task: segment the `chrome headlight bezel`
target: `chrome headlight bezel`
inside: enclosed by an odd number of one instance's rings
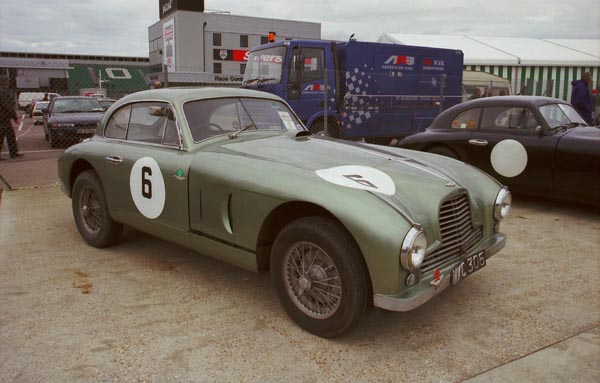
[[[507,187],[503,187],[498,193],[494,205],[494,217],[497,221],[501,221],[507,217],[512,203],[512,196],[510,192]]]
[[[415,224],[407,233],[402,243],[400,258],[401,266],[408,271],[415,271],[419,269],[425,257],[428,244],[426,235],[419,225]]]

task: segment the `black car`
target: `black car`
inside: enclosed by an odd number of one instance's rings
[[[45,138],[53,148],[73,140],[78,140],[90,137],[94,134],[97,126],[103,115],[104,109],[95,97],[66,96],[64,97],[57,97],[52,100],[47,108],[43,109],[44,113],[44,119],[43,117]]]
[[[401,147],[434,153],[454,158],[478,167],[510,187],[512,192],[581,202],[600,206],[600,128],[588,126],[570,104],[558,99],[532,96],[504,96],[478,99],[462,103],[446,110],[434,119],[426,131],[406,138],[397,144]]]

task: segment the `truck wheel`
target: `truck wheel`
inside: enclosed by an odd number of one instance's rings
[[[318,336],[325,337],[336,337],[348,332],[359,323],[366,314],[369,308],[371,289],[367,269],[361,254],[350,235],[335,221],[326,217],[305,217],[293,221],[283,228],[275,240],[271,261],[272,280],[280,301],[289,316],[302,328]]]
[[[113,221],[109,214],[105,196],[101,183],[96,174],[93,170],[87,170],[79,175],[74,184],[72,196],[72,208],[74,217],[79,233],[88,244],[94,247],[101,248],[114,244],[118,240],[123,228],[122,224]]]
[[[314,134],[317,135],[325,135],[324,122],[321,120],[317,120],[319,121],[316,121],[310,126],[309,131]],[[328,129],[329,137],[336,138],[340,138],[339,130],[337,126],[333,123],[329,123],[328,125]]]
[[[460,158],[456,152],[449,148],[445,146],[434,146],[427,151],[430,153],[436,154],[440,155],[455,159],[460,160]]]

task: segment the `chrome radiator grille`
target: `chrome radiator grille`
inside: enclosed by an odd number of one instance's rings
[[[442,245],[436,250],[425,257],[421,269],[424,273],[442,265],[458,257],[483,238],[483,231],[482,227],[474,228],[472,223],[469,200],[465,194],[463,194],[443,203],[440,208],[439,217],[439,221]]]

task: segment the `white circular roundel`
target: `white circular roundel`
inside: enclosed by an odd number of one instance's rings
[[[165,184],[158,163],[152,158],[148,157],[144,157],[137,160],[133,166],[130,175],[130,192],[136,207],[145,217],[152,219],[157,218],[162,213],[165,203]]]
[[[528,159],[527,153],[525,147],[518,141],[511,139],[506,139],[496,144],[491,152],[491,163],[494,170],[499,174],[505,177],[514,177],[522,173],[525,169],[527,165]]]
[[[328,168],[327,169],[317,170],[316,173],[319,177],[327,181],[338,185],[352,188],[377,192],[391,196],[395,194],[395,183],[387,174],[377,169],[365,166],[351,165]]]

